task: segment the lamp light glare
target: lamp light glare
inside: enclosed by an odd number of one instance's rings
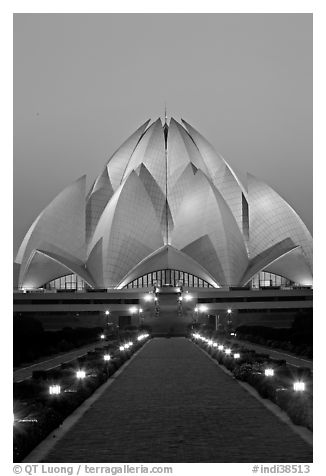
[[[137,312],[137,308],[135,307],[131,307],[129,310],[131,314],[133,314]]]
[[[83,370],[78,370],[76,373],[76,377],[79,379],[84,379],[86,376],[86,372]]]
[[[124,351],[125,349],[125,347],[123,345],[119,347],[120,352],[121,351]]]
[[[274,370],[271,368],[266,368],[264,374],[265,372],[265,376],[269,377],[270,376],[274,376]]]
[[[231,349],[230,348],[226,348],[228,349],[225,349],[225,353],[228,355],[232,354],[231,353]]]
[[[107,309],[105,312],[106,315],[109,315],[110,313],[109,309],[108,311]]]
[[[111,358],[112,357],[108,354],[105,354],[103,357],[105,361],[109,361]]]
[[[102,340],[105,339],[105,335],[103,334],[101,334],[100,337]]]
[[[232,311],[229,307],[229,309],[227,309],[227,313],[230,314],[232,313]]]
[[[304,391],[305,389],[305,383],[301,381],[296,381],[298,382],[294,382],[293,387],[294,391]]]
[[[239,359],[240,357],[240,353],[235,353],[234,355],[234,359]]]
[[[218,345],[218,350],[223,351],[224,347],[223,345]]]
[[[218,347],[218,344],[216,342],[213,342],[213,347],[216,347],[214,348]]]
[[[50,385],[49,388],[49,394],[52,395],[59,395],[61,392],[61,386],[59,385]]]

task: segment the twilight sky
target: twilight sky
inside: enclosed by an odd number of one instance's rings
[[[14,230],[14,254],[32,222],[43,208],[64,188],[83,174],[87,174],[89,186],[118,146],[147,119],[164,115],[164,102],[167,102],[168,116],[183,118],[203,134],[225,158],[243,180],[247,171],[268,183],[289,202],[312,232],[312,14],[14,14],[14,186],[13,190]]]

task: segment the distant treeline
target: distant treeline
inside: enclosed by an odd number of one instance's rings
[[[13,324],[13,363],[15,367],[21,364],[31,362],[42,357],[61,352],[69,351],[73,349],[93,342],[99,339],[99,335],[102,331],[101,327],[87,328],[73,328],[67,327],[57,331],[44,331],[42,324],[39,320],[31,317],[14,317]]]
[[[299,355],[305,355],[312,358],[313,338],[313,323],[312,310],[309,310],[298,313],[294,320],[291,328],[276,328],[261,326],[251,326],[241,325],[236,330],[238,338],[247,340],[257,344],[266,345],[270,347],[284,349]]]

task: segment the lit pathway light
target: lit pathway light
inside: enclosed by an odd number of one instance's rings
[[[125,345],[124,347],[123,345],[119,347],[120,352],[121,351],[124,351],[125,349]]]
[[[228,349],[225,349],[225,353],[228,355],[232,354],[231,353],[231,349],[230,348],[226,348]]]
[[[59,395],[61,392],[61,386],[59,385],[50,385],[49,388],[49,394],[52,395]]]
[[[76,372],[76,376],[77,378],[82,380],[83,379],[86,377],[86,372],[83,370],[79,370]]]
[[[305,391],[305,383],[301,381],[296,381],[298,382],[294,382],[293,387],[294,391]]]
[[[234,359],[239,359],[240,357],[240,353],[235,353],[234,355]]]
[[[274,376],[274,370],[271,368],[266,368],[264,374],[265,372],[265,376],[270,377]]]
[[[223,345],[218,345],[218,350],[223,351],[224,347]]]
[[[218,347],[218,344],[216,342],[213,342],[213,347],[216,347],[214,348]]]
[[[106,354],[103,356],[104,360],[105,361],[109,361],[111,358],[112,357],[108,354]]]
[[[106,310],[105,313],[107,316],[111,313],[110,312],[109,310]]]
[[[105,339],[105,335],[103,334],[100,335],[101,340]]]

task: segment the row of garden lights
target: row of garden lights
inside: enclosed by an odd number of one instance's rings
[[[61,386],[57,384],[55,384],[49,386],[49,394],[52,395],[57,395],[61,394]],[[86,378],[86,371],[84,370],[77,370],[76,373],[76,377],[78,380],[82,380]],[[110,360],[110,356],[107,354],[105,355],[104,356],[104,360]]]
[[[61,393],[61,386],[57,384],[54,384],[49,386],[49,394],[52,395],[60,395]],[[80,369],[76,371],[76,377],[78,380],[82,380],[86,378],[86,371],[81,369]],[[120,346],[118,350],[122,351],[126,350],[134,344],[130,341],[125,344]],[[136,340],[140,341],[150,336],[146,333],[138,336]],[[108,362],[111,358],[110,354],[104,354],[103,357],[104,361]],[[38,421],[36,420],[15,420],[15,416],[14,418],[14,422],[17,421],[21,422],[26,421]]]
[[[137,340],[140,341],[141,341],[146,338],[149,337],[149,334],[147,333],[143,334],[142,334],[137,337]]]
[[[216,347],[219,351],[224,351],[226,355],[231,355],[232,351],[230,348],[226,348],[221,344],[219,344],[210,339],[208,339],[205,337],[197,333],[192,334],[192,335],[195,339],[202,340],[202,341],[207,343],[208,345],[212,347]],[[301,381],[297,381],[293,383],[293,390],[296,391],[304,391],[305,389],[305,383]],[[265,376],[268,377],[273,377],[274,375],[274,369],[270,368],[266,368],[264,372]],[[234,359],[239,359],[240,357],[240,353],[234,353],[233,356]]]
[[[50,385],[49,388],[49,394],[52,395],[59,395],[61,392],[61,386],[56,384],[57,385]],[[76,377],[78,380],[82,380],[86,378],[86,374],[85,370],[77,370],[76,373]],[[124,351],[128,349],[134,344],[130,341],[120,346],[119,349],[120,351]],[[136,340],[140,341],[150,336],[146,333],[138,336]],[[111,360],[111,358],[110,354],[104,354],[102,359],[107,362]]]
[[[197,333],[194,333],[193,336],[196,339],[202,340],[202,341],[207,343],[209,346],[217,348],[220,351],[224,351],[226,355],[231,355],[232,351],[230,348],[223,348],[225,347],[221,344],[219,344],[210,339],[208,339],[205,337]],[[240,357],[240,353],[234,353],[233,356],[235,359],[239,359]]]

